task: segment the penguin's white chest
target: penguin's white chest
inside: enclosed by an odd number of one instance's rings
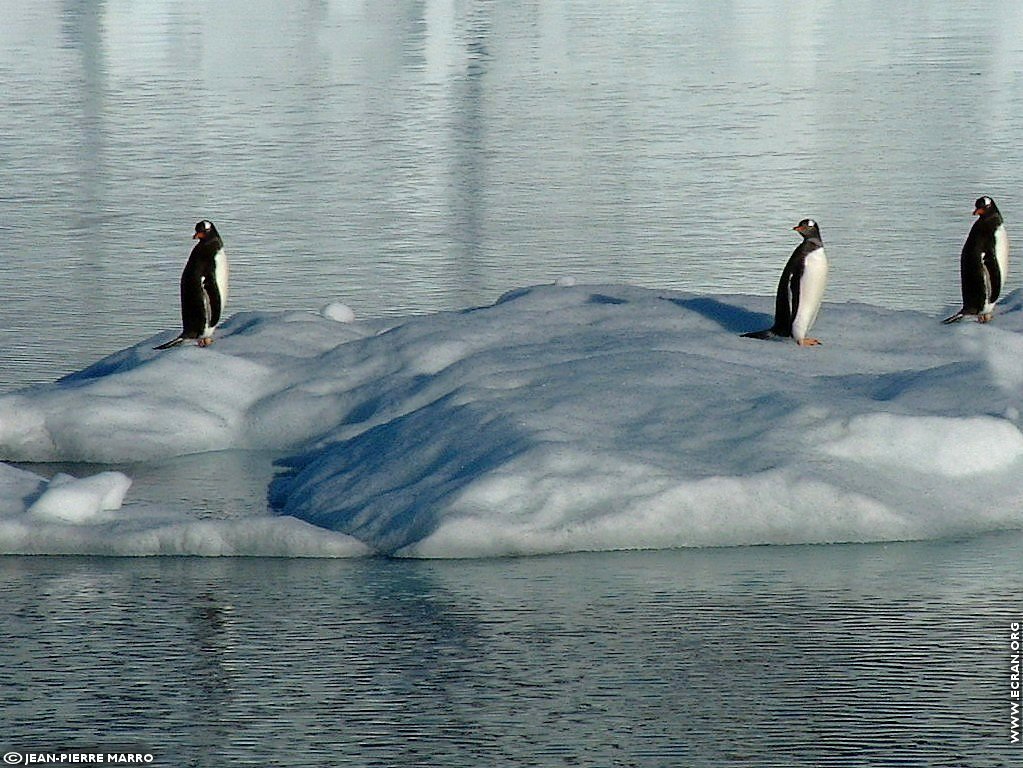
[[[229,270],[227,255],[225,249],[221,248],[214,257],[214,275],[221,298],[221,307],[226,306],[228,294]]]
[[[203,337],[212,337],[213,331],[223,317],[228,295],[228,287],[229,271],[226,251],[222,248],[213,256],[213,280],[216,284],[216,290],[220,298],[220,306],[218,317],[214,320],[214,310],[211,304],[210,291],[212,287],[204,283],[202,293],[204,308],[204,320]]]
[[[995,231],[994,235],[995,249],[995,256],[999,268],[1002,293],[1005,293],[1005,285],[1008,274],[1009,262],[1009,239],[1006,231],[1004,225],[999,225]]]
[[[995,304],[1000,296],[1006,293],[1005,285],[1008,274],[1009,248],[1008,238],[1004,225],[999,225],[994,232],[994,255],[998,273],[996,282],[984,262],[985,255],[981,254],[981,271],[984,283],[984,303],[980,311],[980,315],[990,315],[994,310]]]
[[[818,248],[807,255],[804,261],[804,266],[799,286],[799,300],[792,326],[792,335],[797,342],[803,340],[815,322],[823,297],[827,279],[828,269],[828,261],[823,248]]]

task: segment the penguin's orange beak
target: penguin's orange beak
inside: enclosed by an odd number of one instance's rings
[[[797,225],[792,228],[793,230],[801,233],[805,231],[806,227],[799,225]]]
[[[205,236],[205,232],[199,231],[198,231],[194,234],[192,239],[203,239]]]
[[[980,207],[977,207],[973,213],[973,215],[981,215],[985,213],[985,209]]]

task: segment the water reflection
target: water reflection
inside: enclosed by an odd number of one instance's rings
[[[5,735],[14,744],[44,733],[65,743],[143,742],[179,764],[219,765],[245,761],[285,766],[353,762],[364,765],[720,765],[735,759],[749,765],[950,765],[966,753],[974,766],[1004,765],[1009,753],[1002,727],[1006,612],[1014,601],[1020,536],[1002,534],[970,541],[868,546],[744,548],[679,552],[615,553],[494,561],[428,562],[162,558],[4,558],[0,565],[4,613],[0,633],[7,655],[8,683],[0,692]]]
[[[356,2],[94,3],[49,0],[8,9],[0,55],[9,95],[4,221],[7,247],[1,267],[0,337],[9,383],[51,378],[176,323],[175,291],[192,221],[215,219],[238,267],[230,310],[310,308],[339,297],[364,316],[462,308],[491,301],[508,289],[563,276],[710,292],[771,293],[778,260],[791,250],[788,227],[806,214],[820,220],[834,265],[828,297],[942,312],[957,296],[956,255],[970,223],[968,205],[981,193],[994,195],[1011,223],[1016,199],[1010,180],[1023,152],[1012,73],[1020,67],[1023,10],[1007,4],[995,26],[969,9],[914,2],[891,8],[865,3],[797,7],[750,1],[679,14],[673,3]]]

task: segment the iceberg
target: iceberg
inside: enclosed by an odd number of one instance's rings
[[[815,331],[824,345],[808,350],[786,341],[742,339],[740,333],[769,325],[770,297],[706,296],[617,285],[593,286],[564,281],[510,291],[492,305],[407,318],[363,321],[336,301],[310,312],[247,312],[229,318],[213,347],[153,351],[151,338],[61,380],[0,396],[0,459],[8,462],[137,463],[232,449],[262,451],[277,459],[278,473],[269,484],[267,508],[242,519],[204,520],[131,502],[127,475],[51,481],[7,466],[0,478],[0,551],[40,551],[55,543],[125,554],[267,554],[326,556],[488,557],[588,550],[885,541],[946,537],[1023,528],[1021,401],[1023,397],[1023,295],[1007,296],[992,324],[940,325],[940,316],[860,304],[824,303]]]

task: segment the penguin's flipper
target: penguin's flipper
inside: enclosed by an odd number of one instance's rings
[[[746,338],[751,338],[764,340],[768,340],[776,337],[776,334],[772,327],[761,331],[750,332],[741,334],[741,337]]]
[[[181,335],[176,338],[170,341],[163,344],[157,346],[152,349],[156,350],[163,350],[179,345],[185,341],[185,335]]]
[[[964,313],[961,311],[941,321],[944,324],[951,324],[959,321],[964,317]]]

